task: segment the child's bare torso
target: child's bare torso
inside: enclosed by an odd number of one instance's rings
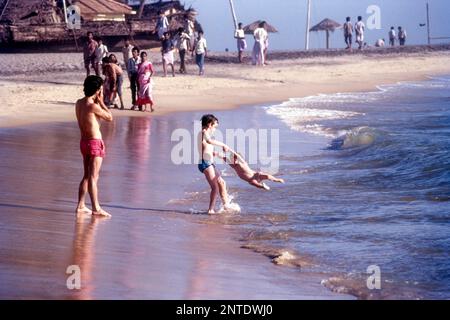
[[[235,171],[240,178],[246,181],[249,181],[253,179],[255,174],[255,171],[251,169],[247,163],[246,162],[242,163],[243,162],[238,162],[234,164],[232,163],[230,163],[230,165]]]

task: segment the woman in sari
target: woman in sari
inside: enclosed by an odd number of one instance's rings
[[[138,68],[138,81],[139,87],[137,104],[139,108],[142,112],[147,110],[147,105],[150,104],[151,112],[155,111],[153,107],[154,103],[152,95],[152,77],[154,73],[152,64],[148,61],[147,57],[147,53],[143,51],[141,54],[141,62]]]

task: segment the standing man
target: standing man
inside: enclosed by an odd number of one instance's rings
[[[256,28],[253,35],[255,41],[252,54],[252,64],[255,65],[259,65],[264,66],[265,64],[265,60],[266,44],[268,36],[267,32],[264,27],[265,27],[265,22],[263,21],[259,23],[258,28]]]
[[[186,33],[184,28],[180,27],[178,30],[177,43],[180,59],[180,73],[185,74],[186,72],[185,60],[186,56],[186,52],[190,51],[191,50],[190,45],[190,36]]]
[[[351,18],[347,16],[346,21],[344,24],[344,34],[345,42],[347,45],[346,49],[352,49],[352,42],[353,30],[353,26],[351,22]]]
[[[242,27],[242,23],[240,23],[239,22],[238,27],[235,32],[234,38],[237,39],[237,46],[239,63],[241,63],[243,62],[242,58],[243,56],[243,52],[247,47],[246,41],[245,39],[245,35],[244,31]]]
[[[132,56],[132,52],[133,46],[130,42],[130,38],[125,38],[124,41],[124,47],[122,47],[123,60],[128,73],[128,62],[129,60]],[[129,76],[129,73],[128,74]]]
[[[85,213],[107,217],[112,216],[100,207],[98,199],[98,191],[97,184],[102,163],[103,158],[105,155],[105,149],[100,128],[100,119],[111,122],[113,118],[111,113],[103,102],[103,80],[98,76],[88,76],[84,82],[84,91],[85,97],[76,101],[76,115],[81,135],[80,148],[83,158],[84,174],[79,186],[78,204],[76,210],[77,215]],[[87,192],[89,192],[92,206],[92,211],[85,206],[85,197]]]
[[[358,21],[355,26],[356,38],[356,42],[357,42],[359,46],[359,50],[361,50],[363,46],[364,40],[364,36],[365,26],[362,20],[362,16],[358,16]]]
[[[141,59],[139,55],[139,48],[135,46],[132,50],[132,56],[127,62],[127,69],[130,82],[131,95],[132,101],[132,105],[131,110],[135,110],[137,106],[137,102],[138,80],[138,74],[139,64],[141,63]]]
[[[407,38],[406,32],[400,25],[398,28],[398,37],[400,46],[404,46],[406,41],[406,36]]]
[[[170,32],[165,32],[163,36],[161,53],[162,51],[162,61],[163,65],[164,77],[168,76],[167,75],[167,67],[170,66],[172,71],[172,76],[175,77],[174,64],[174,53],[173,55],[174,47],[173,42],[170,35]]]
[[[205,58],[207,55],[207,44],[206,40],[203,36],[203,32],[199,30],[197,41],[195,45],[195,49],[194,49],[196,57],[196,64],[198,65],[199,69],[199,74],[200,76],[204,75],[204,64]]]
[[[196,18],[191,17],[188,15],[186,15],[184,28],[190,39],[190,50],[192,50],[195,44],[195,39],[196,41],[195,34],[195,24],[194,19]]]
[[[94,70],[96,75],[99,76],[99,67],[97,63],[96,65],[96,51],[98,47],[98,43],[94,40],[93,33],[89,31],[87,34],[88,39],[83,48],[84,66],[85,64],[86,72],[86,76],[90,76],[90,67],[91,65]]]
[[[389,40],[390,46],[395,46],[395,41],[396,35],[395,28],[392,26],[389,32]]]
[[[163,11],[159,10],[158,13],[159,16],[156,27],[159,39],[162,40],[165,32],[167,32],[169,27],[169,22]]]

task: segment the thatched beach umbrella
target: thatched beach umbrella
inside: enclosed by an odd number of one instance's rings
[[[333,32],[337,29],[342,27],[342,25],[337,22],[327,18],[323,20],[318,24],[312,27],[309,31],[326,31],[326,48],[329,49],[329,32],[331,31]]]
[[[258,28],[260,23],[263,22],[264,22],[264,26],[265,30],[269,33],[277,33],[278,31],[276,28],[265,21],[261,20],[258,20],[246,26],[243,29],[245,34],[253,34],[256,29]]]

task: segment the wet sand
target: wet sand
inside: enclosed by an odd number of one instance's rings
[[[238,234],[231,228],[210,222],[215,217],[199,214],[190,214],[189,208],[171,203],[172,199],[182,198],[186,187],[202,178],[193,165],[174,166],[170,161],[170,134],[174,128],[184,127],[200,114],[182,113],[165,117],[120,118],[102,127],[107,150],[100,182],[100,200],[106,210],[112,213],[112,219],[84,217],[76,220],[74,212],[78,184],[82,174],[81,157],[78,148],[79,134],[75,123],[58,123],[34,125],[23,128],[0,128],[0,174],[2,181],[0,188],[0,298],[7,299],[274,299],[346,299],[350,297],[332,293],[320,285],[320,277],[301,273],[294,269],[274,265],[264,256],[239,247]],[[66,268],[71,265],[79,265],[81,272],[81,290],[68,290]]]

